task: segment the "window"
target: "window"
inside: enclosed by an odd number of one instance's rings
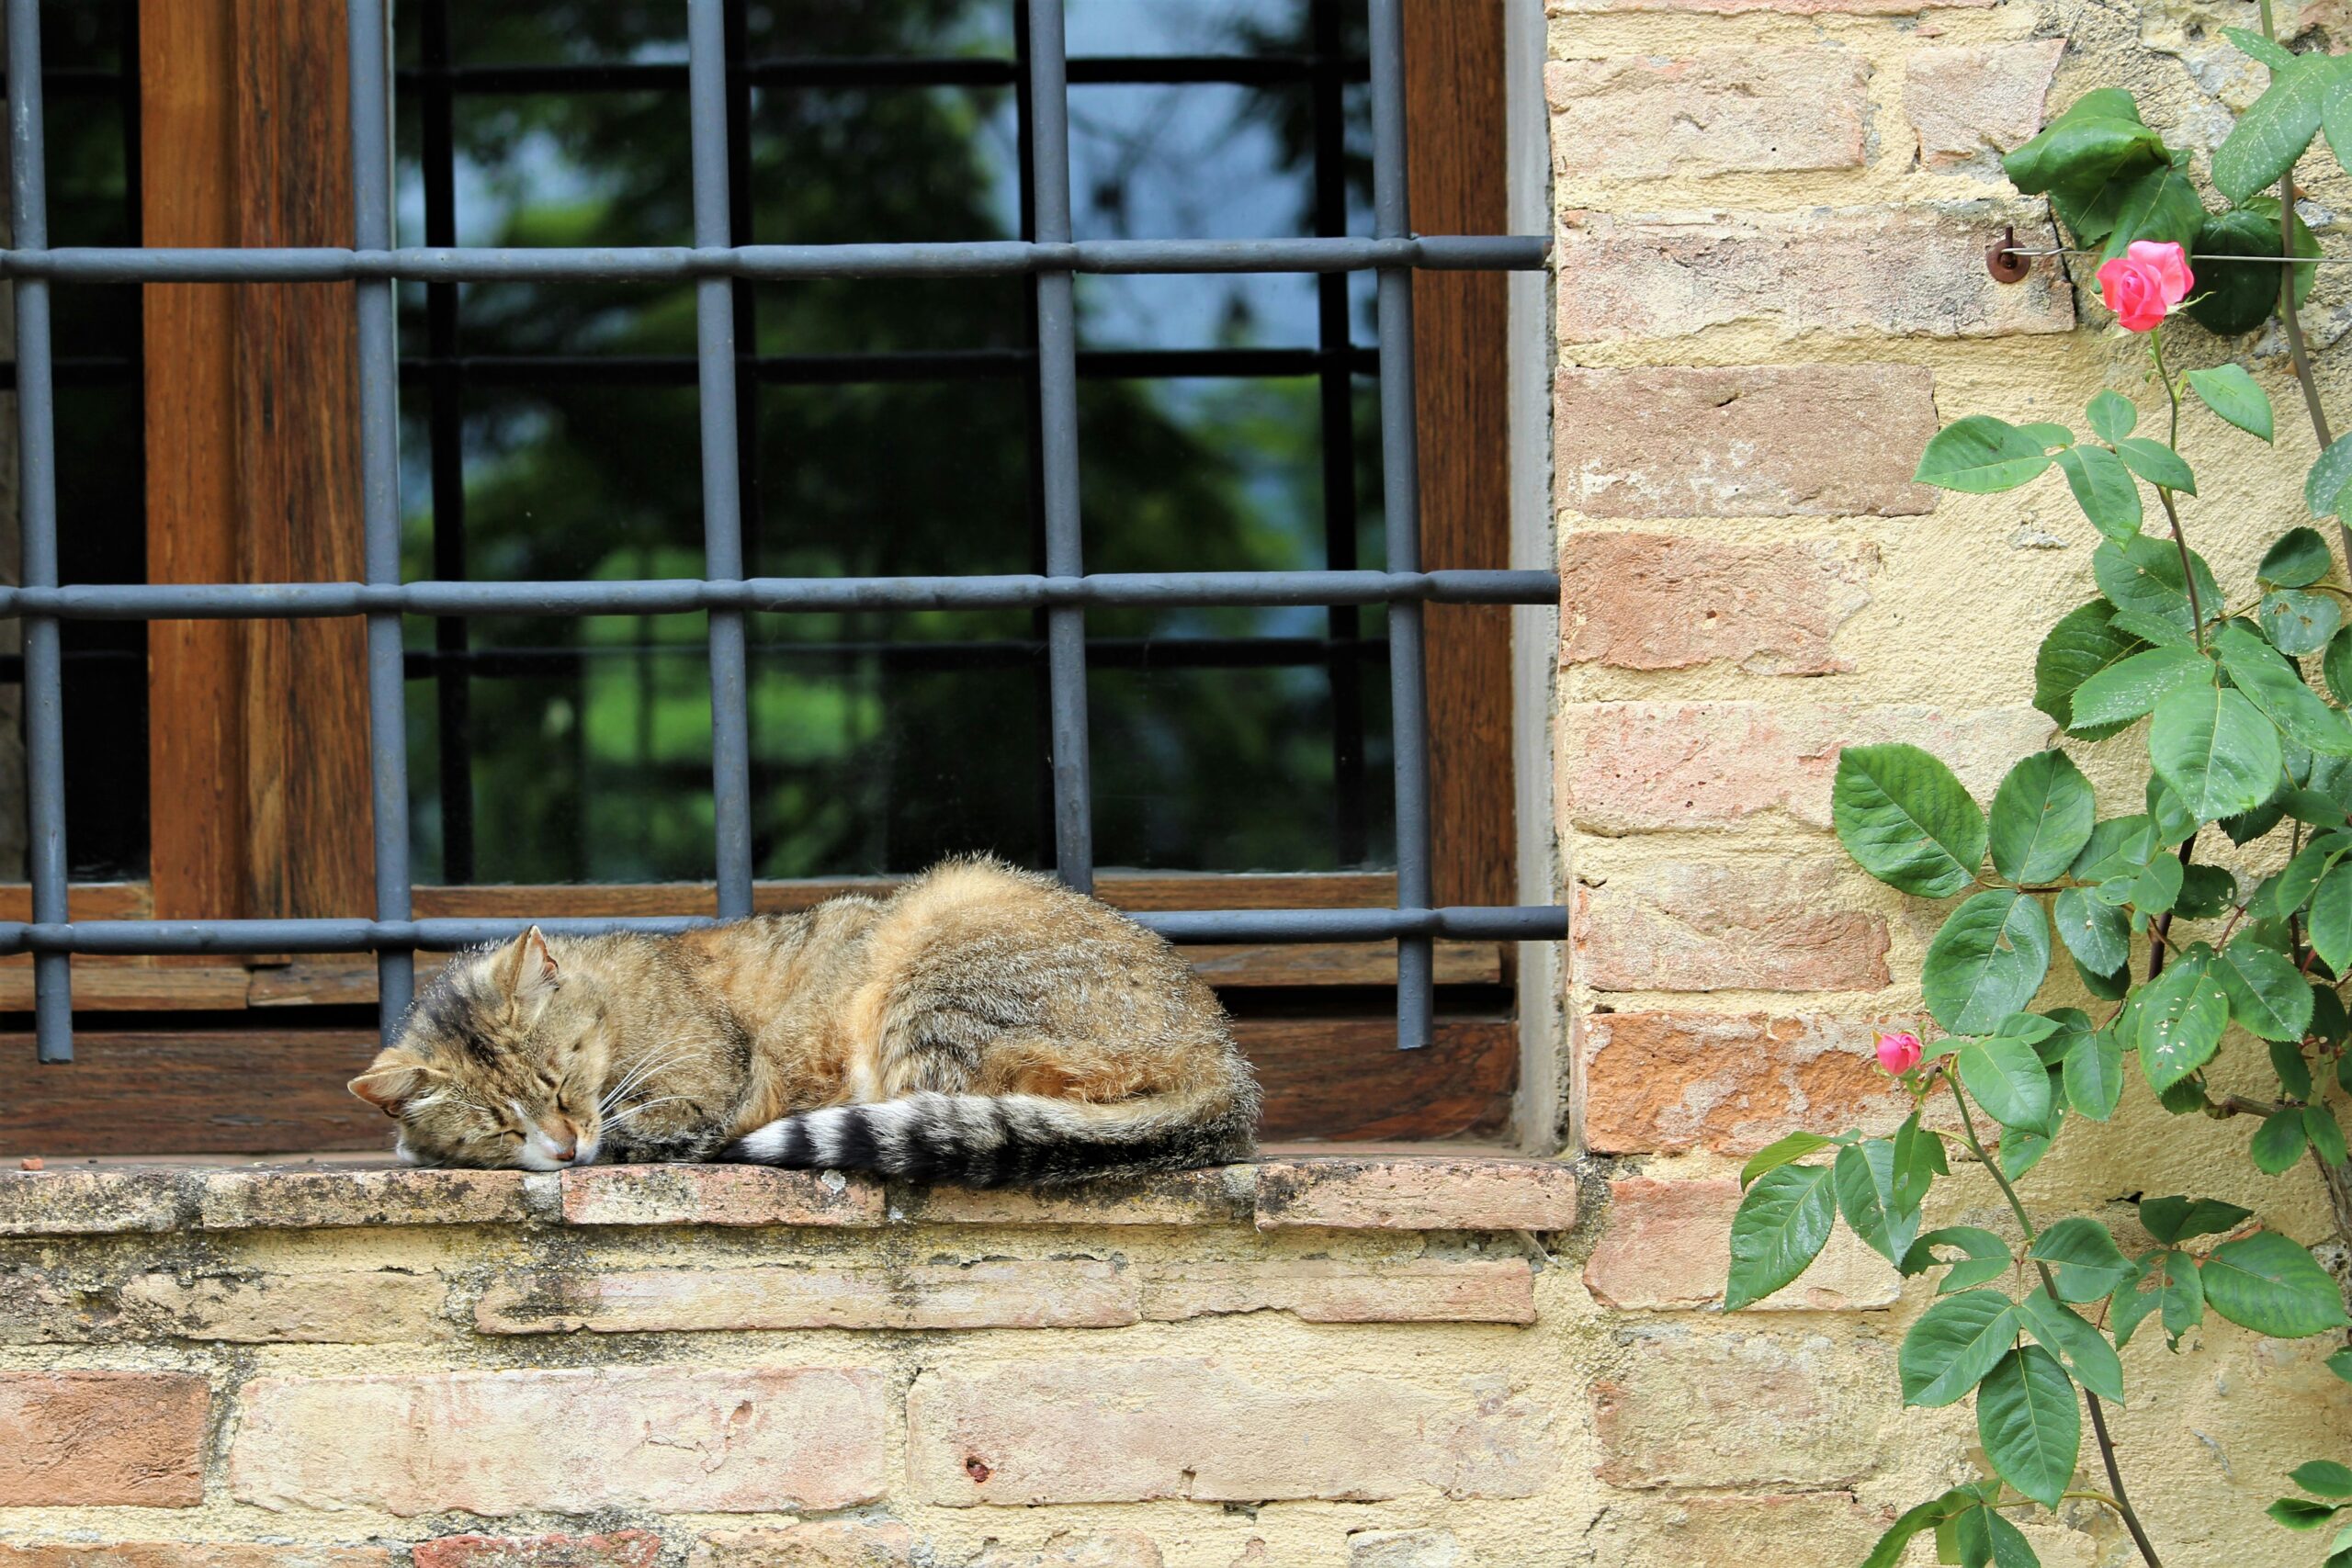
[[[730,332],[742,577],[823,581],[1062,576],[1047,491],[1063,435],[1040,411],[1058,344],[1038,305],[1057,276],[982,265],[963,276],[884,276],[829,264],[712,287],[655,266],[402,277],[398,286],[400,579],[428,583],[682,582],[739,574],[706,563],[707,388],[698,330]],[[988,604],[743,614],[746,858],[760,908],[789,907],[967,848],[1070,871],[1075,816],[1107,898],[1143,911],[1393,908],[1399,902],[1385,595],[1302,592],[1050,609],[1017,587]],[[707,915],[713,840],[730,818],[714,785],[711,618],[699,612],[583,615],[534,603],[524,612],[403,618],[407,822],[416,916],[438,920]],[[1078,538],[1089,574],[1349,571],[1386,558],[1377,307],[1372,272],[1114,270],[1074,278]],[[56,282],[61,537],[110,540],[111,562],[62,560],[64,581],[355,583],[366,572],[356,285],[319,273],[143,286]],[[349,613],[284,619],[65,620],[67,761],[130,791],[142,703],[154,791],[106,818],[131,825],[108,860],[86,860],[78,787],[69,825],[79,919],[381,919],[370,853],[369,696],[362,621]],[[1010,0],[725,0],[708,62],[723,85],[724,241],[740,246],[1004,245],[1039,233],[1029,7]],[[410,1],[393,31],[395,245],[639,250],[697,240],[686,6]],[[1372,94],[1366,1],[1069,0],[1065,23],[1070,233],[1077,242],[1372,235]],[[49,7],[51,244],[336,247],[352,240],[346,36],[331,10],[194,0],[178,6]],[[1227,942],[1198,948],[1274,1091],[1269,1134],[1426,1136],[1495,1129],[1512,1084],[1505,936],[1551,930],[1535,911],[1437,944],[1438,1050],[1397,1055],[1389,944]],[[377,1139],[334,1099],[376,996],[373,960],[324,953],[135,954],[143,937],[75,962],[79,1005],[160,1013],[90,1032],[85,1082],[139,1060],[202,1061],[230,1124],[190,1147],[288,1147]],[[1544,592],[1524,574],[1427,607],[1434,886],[1407,905],[1512,904],[1507,602]],[[1420,273],[1421,557],[1438,569],[1504,566],[1499,275]],[[1500,11],[1409,0],[1414,201],[1429,232],[1501,231]],[[136,378],[139,346],[101,341],[144,321],[144,501],[94,439],[90,482],[124,491],[111,509],[72,499],[71,313],[76,294],[92,298],[93,356]],[[116,111],[117,169],[88,156],[119,227],[68,231],[83,96]],[[302,1110],[237,1116],[238,1061],[263,1048],[308,1066]],[[0,1122],[0,1146],[89,1147],[38,1078]],[[1056,715],[1091,739],[1091,788],[1055,783]],[[66,11],[113,15],[70,66],[56,51]],[[70,672],[105,648],[129,692],[113,702]],[[1082,621],[1084,659],[1058,665],[1048,647]]]

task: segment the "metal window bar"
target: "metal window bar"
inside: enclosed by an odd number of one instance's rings
[[[1401,0],[1371,0],[1376,235],[1367,239],[1073,242],[1069,239],[1061,0],[1032,0],[1029,66],[1043,202],[1039,238],[1025,242],[779,246],[729,244],[723,0],[687,0],[696,244],[690,248],[533,250],[390,247],[390,107],[384,0],[347,0],[356,204],[354,247],[52,249],[46,247],[38,0],[6,0],[13,90],[8,107],[16,244],[0,254],[16,299],[24,583],[0,590],[0,615],[23,618],[32,920],[0,923],[0,951],[35,954],[37,1051],[44,1062],[72,1059],[71,954],[375,952],[384,1034],[395,1034],[413,994],[413,953],[512,937],[526,921],[411,918],[401,616],[707,613],[711,630],[718,907],[715,917],[545,919],[553,932],[671,931],[750,912],[752,878],[741,616],[752,611],[1036,607],[1080,635],[1048,638],[1055,686],[1057,851],[1062,874],[1082,886],[1091,878],[1087,779],[1082,747],[1086,721],[1082,615],[1089,605],[1386,605],[1395,722],[1398,902],[1394,909],[1182,910],[1138,917],[1168,938],[1192,942],[1396,942],[1400,1047],[1425,1044],[1430,1032],[1432,940],[1561,941],[1567,926],[1563,907],[1430,908],[1426,726],[1419,606],[1426,602],[1542,604],[1557,599],[1556,573],[1419,568],[1409,298],[1414,268],[1541,269],[1547,245],[1540,237],[1413,237],[1405,203]],[[1067,295],[1076,272],[1341,272],[1376,269],[1388,570],[1084,574],[1078,560],[1076,424],[1048,443],[1049,557],[1046,573],[986,577],[743,578],[741,569],[732,278],[1037,275],[1041,295]],[[59,626],[61,620],[350,616],[367,618],[376,882],[374,919],[69,920],[66,905]],[[364,582],[66,586],[58,582],[49,290],[51,281],[357,281]],[[396,468],[394,282],[571,277],[696,280],[707,572],[703,579],[538,582],[401,581]],[[1065,322],[1042,337],[1036,368],[1046,423],[1073,407],[1078,362]]]

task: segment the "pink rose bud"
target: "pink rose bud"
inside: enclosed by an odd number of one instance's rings
[[[2132,242],[2124,255],[2105,263],[2096,273],[2105,303],[2126,329],[2138,333],[2156,327],[2173,307],[2188,294],[2195,281],[2183,249],[2177,243]]]
[[[1923,1044],[1917,1033],[1906,1032],[1880,1032],[1876,1040],[1877,1061],[1887,1073],[1897,1076],[1908,1072],[1918,1065],[1924,1054]]]

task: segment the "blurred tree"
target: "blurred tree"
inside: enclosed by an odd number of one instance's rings
[[[837,384],[754,384],[744,374],[749,570],[769,576],[1021,572],[1036,569],[1030,387],[1012,353],[1028,343],[1025,279],[797,282],[746,290],[749,341],[764,355],[872,355],[961,351],[1001,360],[993,378],[923,378],[880,361]],[[1041,665],[1026,613],[754,616],[754,831],[763,877],[902,872],[954,851],[989,849],[1027,864],[1047,862]],[[463,288],[459,351],[468,357],[593,359],[587,375],[551,366],[472,377],[463,401],[466,570],[490,580],[698,574],[700,474],[691,288],[496,283]],[[690,879],[710,874],[707,693],[701,616],[473,621],[478,649],[565,650],[470,682],[476,876],[485,881]],[[1324,668],[1167,668],[1171,638],[1319,635],[1321,612],[1126,612],[1090,616],[1097,853],[1103,863],[1177,869],[1329,869],[1335,863],[1331,692]],[[1090,570],[1291,568],[1324,565],[1317,384],[1293,379],[1082,383],[1082,491]],[[749,240],[800,243],[1010,237],[1018,229],[1018,133],[1011,87],[758,87],[747,120]],[[458,96],[453,121],[461,244],[683,244],[692,230],[686,106],[682,88]],[[402,62],[415,66],[424,6],[447,4],[454,54],[463,65],[682,62],[681,12],[673,4],[415,2],[398,7]],[[742,7],[749,57],[1011,56],[1010,0],[775,0]],[[411,378],[404,432],[411,575],[429,575],[434,546],[425,389]],[[430,682],[417,681],[411,704],[420,873],[440,864],[436,711]],[[401,90],[404,237],[420,240],[424,95]],[[1315,153],[1279,112],[1252,128],[1276,176],[1296,182]],[[1366,669],[1373,780],[1385,781],[1385,673],[1375,647]],[[1296,32],[1238,29],[1213,17],[1230,52],[1297,49]],[[404,290],[403,353],[423,351],[424,290]],[[1262,330],[1244,311],[1221,318],[1228,346]],[[1364,410],[1356,449],[1369,474],[1377,443]],[[1159,662],[1113,654],[1148,638]],[[433,626],[416,622],[410,647],[431,648]],[[1385,782],[1367,814],[1386,819]]]

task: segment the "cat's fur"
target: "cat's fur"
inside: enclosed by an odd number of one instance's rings
[[[1260,1094],[1215,996],[1167,942],[1102,905],[1046,878],[983,859],[945,863],[885,900],[839,897],[801,914],[761,917],[667,937],[543,938],[537,929],[503,946],[455,955],[418,999],[397,1043],[350,1087],[399,1122],[401,1156],[419,1164],[551,1169],[602,1161],[727,1160],[868,1171],[978,1186],[1048,1183],[1115,1172],[1186,1168],[1248,1157]]]

